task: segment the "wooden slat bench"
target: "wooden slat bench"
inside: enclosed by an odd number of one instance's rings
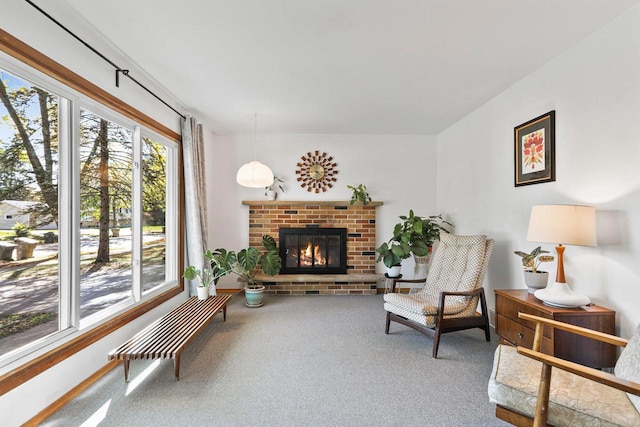
[[[128,383],[130,360],[139,359],[174,358],[175,379],[179,381],[180,361],[181,353],[185,348],[201,331],[218,312],[223,311],[223,320],[226,320],[226,306],[232,295],[218,295],[202,301],[192,297],[153,323],[107,355],[109,360],[123,360],[125,379]]]

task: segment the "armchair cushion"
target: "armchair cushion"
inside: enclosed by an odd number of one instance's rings
[[[640,383],[640,326],[639,324],[635,331],[635,332],[622,352],[616,364],[614,371],[616,376],[636,383]],[[627,394],[638,412],[640,412],[640,397],[632,394]]]
[[[423,292],[413,294],[408,294],[390,293],[384,295],[384,301],[393,305],[401,306],[407,312],[414,313],[423,316],[435,316],[437,313],[437,309],[439,294],[431,294]],[[457,302],[451,304],[447,301],[444,312],[445,315],[451,315],[458,314],[466,308],[468,303],[465,300],[463,303]]]
[[[552,425],[609,426],[640,426],[640,415],[630,400],[624,392],[559,369],[553,369],[551,379],[551,392],[549,402],[547,422]],[[540,362],[519,354],[514,346],[499,345],[495,353],[493,369],[488,387],[489,395],[491,402],[510,409],[530,417],[534,416],[542,366]]]
[[[440,235],[440,243],[435,253],[427,279],[426,285],[423,292],[439,295],[440,291],[459,292],[471,291],[482,285],[481,281],[484,276],[484,263],[489,260],[485,257],[487,236],[481,235],[466,235],[468,236],[445,234]],[[469,302],[466,297],[458,297],[462,302]]]

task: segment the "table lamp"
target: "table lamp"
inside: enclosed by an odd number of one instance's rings
[[[539,205],[532,207],[531,212],[527,237],[528,241],[548,243],[556,243],[557,259],[557,272],[555,282],[548,284],[546,288],[535,291],[534,296],[548,305],[560,307],[576,307],[590,303],[590,299],[571,290],[566,282],[564,270],[563,256],[565,248],[563,245],[596,246],[595,208],[587,206],[565,205]]]

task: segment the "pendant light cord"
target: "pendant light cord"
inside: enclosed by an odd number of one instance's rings
[[[254,161],[257,161],[257,116],[257,112],[255,112],[254,115],[254,142],[253,146],[254,156]]]

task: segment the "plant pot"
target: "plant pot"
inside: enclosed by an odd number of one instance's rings
[[[529,271],[524,271],[525,283],[528,289],[528,293],[532,294],[538,289],[542,289],[546,287],[548,283],[549,273],[540,271],[535,272]]]
[[[401,265],[395,265],[397,266],[387,267],[386,268],[387,276],[390,277],[399,277],[401,272]]]
[[[197,289],[197,295],[199,300],[206,300],[209,296],[209,287],[199,286],[195,289]]]
[[[120,235],[120,229],[118,228],[112,228],[112,236],[115,237],[119,237]]]
[[[421,279],[425,279],[428,274],[428,269],[431,253],[424,256],[418,256],[414,255],[415,266],[414,267],[414,280]]]
[[[244,288],[246,301],[245,305],[252,308],[259,307],[263,305],[263,298],[265,289],[264,285],[256,288],[250,288],[246,287]]]
[[[277,195],[277,192],[273,190],[271,190],[266,192],[267,200],[268,200],[272,201],[276,199]]]

